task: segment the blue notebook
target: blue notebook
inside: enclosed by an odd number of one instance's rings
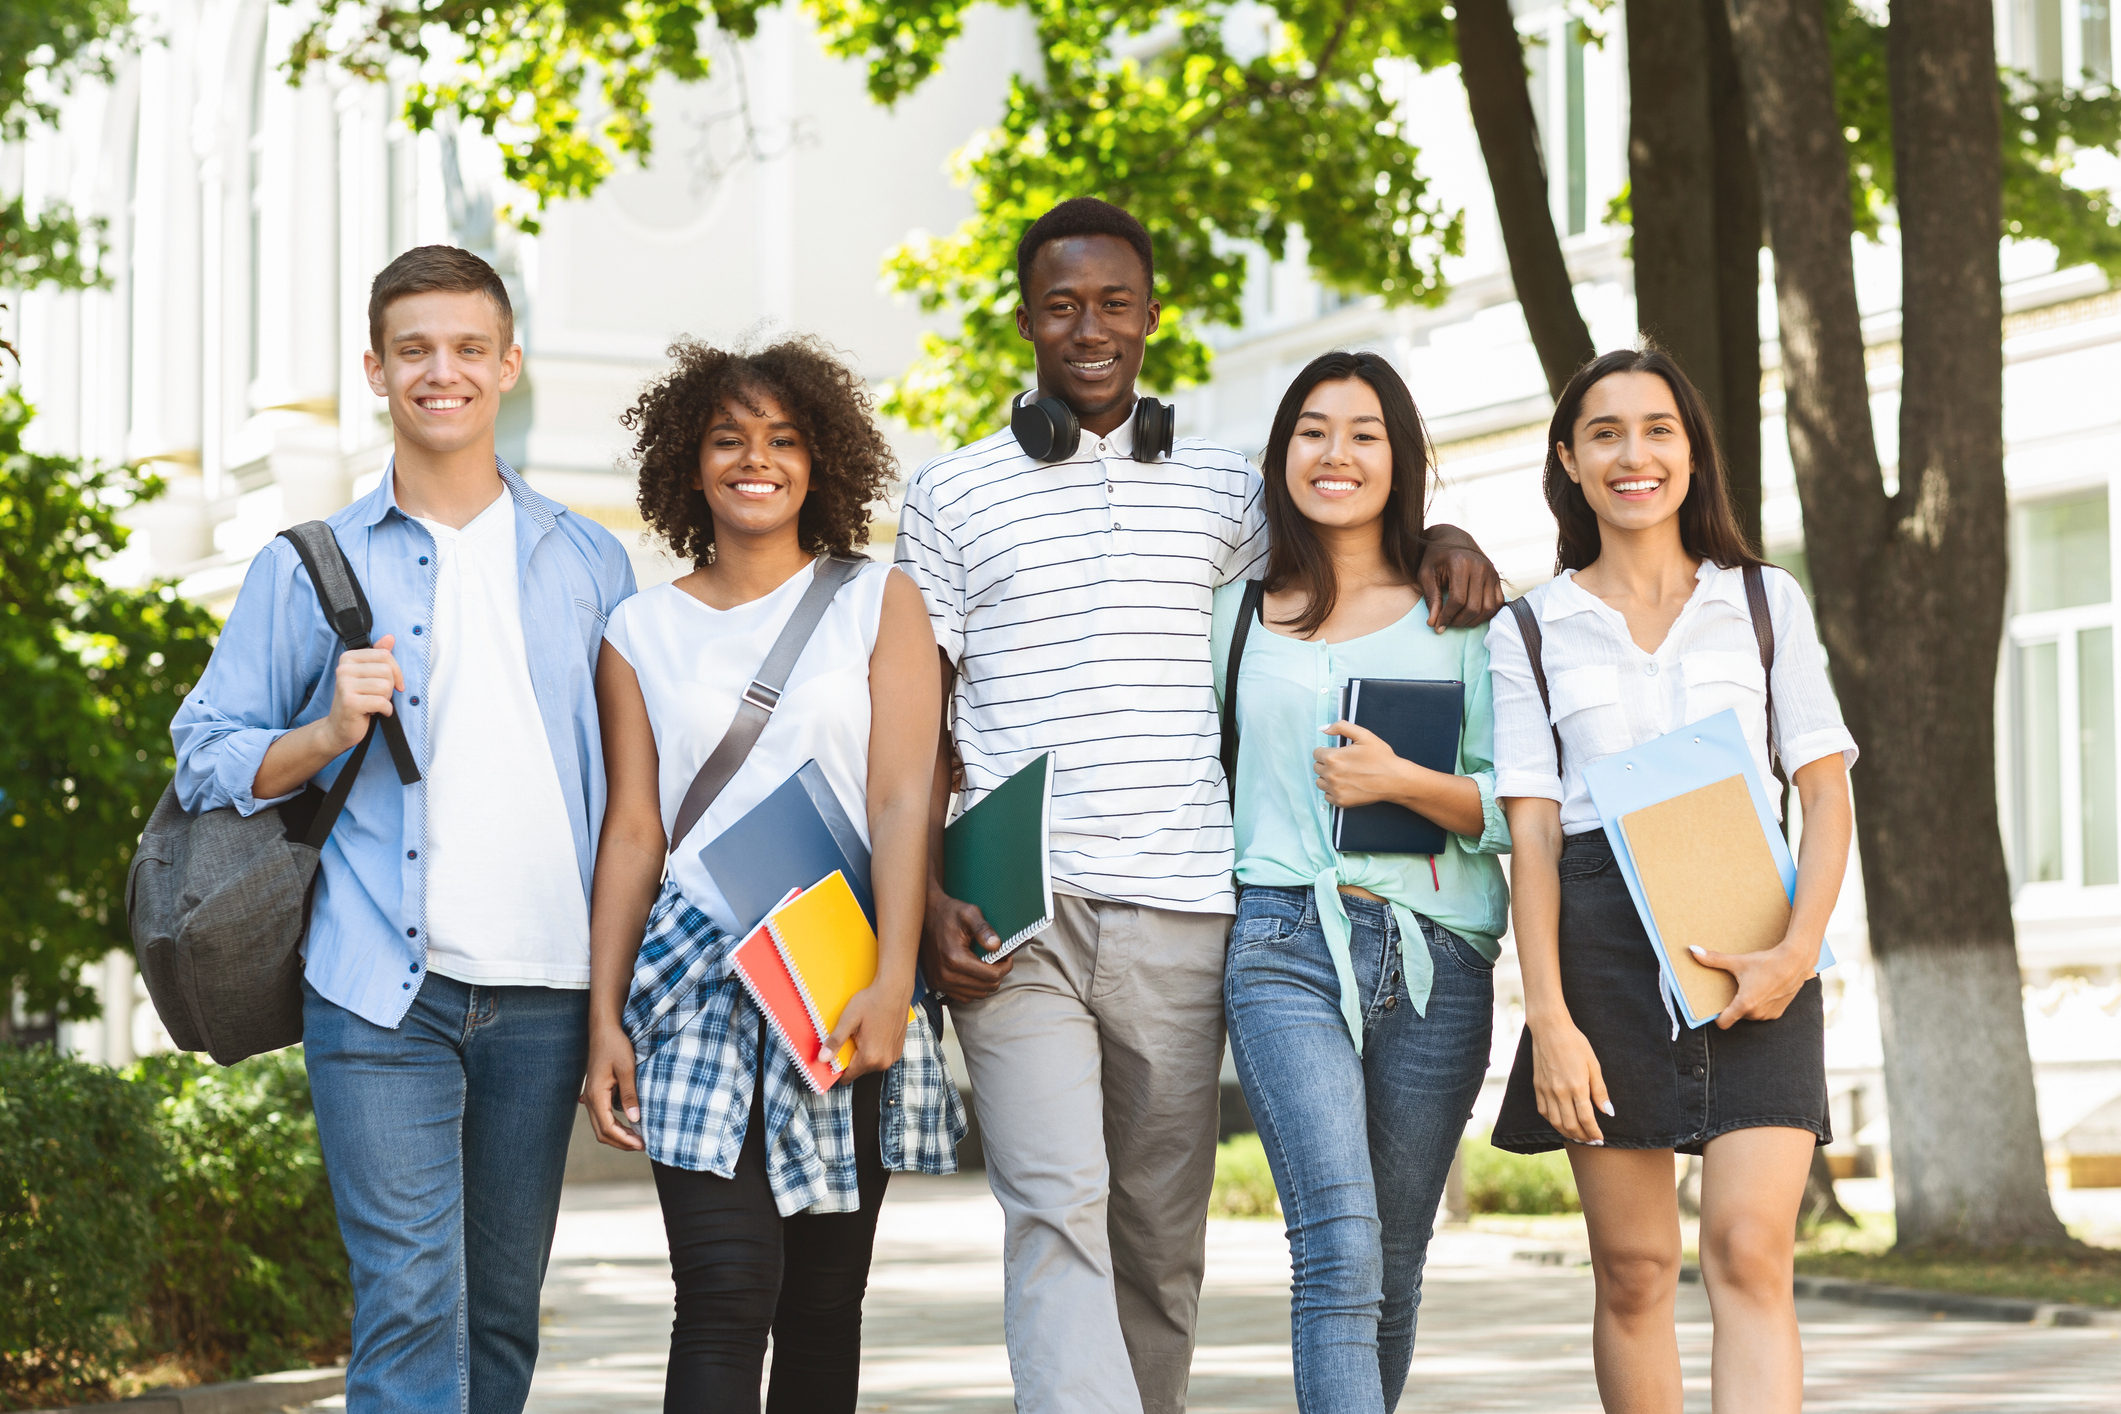
[[[870,878],[870,853],[815,760],[806,763],[757,805],[701,848],[699,855],[738,920],[737,937],[747,936],[792,889],[808,889],[838,870],[844,874],[873,930],[877,923]]]
[[[1464,710],[1464,685],[1457,681],[1403,680],[1355,678],[1343,690],[1341,717],[1380,736],[1400,758],[1443,773],[1456,774]],[[1335,811],[1333,845],[1342,853],[1437,855],[1445,850],[1447,831],[1403,805],[1382,801]]]

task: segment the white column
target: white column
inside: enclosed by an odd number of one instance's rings
[[[131,458],[153,459],[172,482],[169,492],[140,515],[157,569],[167,571],[203,557],[212,549],[199,474],[201,441],[201,285],[200,176],[192,132],[199,25],[195,6],[175,3],[163,12],[164,42],[143,46],[139,56],[138,179],[131,236],[133,250],[131,370],[132,404],[127,450]]]
[[[794,310],[794,156],[792,148],[793,23],[784,6],[760,12],[757,34],[746,57],[749,76],[749,97],[759,139],[769,156],[755,163],[752,177],[758,308],[762,319],[784,329],[792,322]]]

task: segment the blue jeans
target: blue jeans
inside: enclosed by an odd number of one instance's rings
[[[351,1265],[355,1310],[345,1401],[355,1414],[521,1414],[538,1351],[539,1297],[555,1224],[572,1118],[586,1063],[586,990],[474,986],[431,973],[398,1029],[378,1027],[305,987],[304,1042],[323,1155]]]
[[[1423,1263],[1447,1175],[1488,1063],[1493,1007],[1492,966],[1469,943],[1421,919],[1435,975],[1425,1017],[1415,1014],[1403,980],[1399,931],[1386,904],[1343,894],[1351,925],[1351,958],[1363,1014],[1363,1050],[1358,1056],[1341,1010],[1339,985],[1311,890],[1249,886],[1241,895],[1226,965],[1226,1005],[1236,1067],[1280,1194],[1293,1263],[1292,1340],[1298,1408],[1308,1414],[1380,1414],[1396,1408],[1410,1366]]]

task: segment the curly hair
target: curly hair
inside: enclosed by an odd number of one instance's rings
[[[755,351],[721,349],[683,338],[668,348],[676,367],[645,389],[619,421],[636,436],[631,455],[639,470],[638,506],[648,528],[678,555],[700,565],[713,561],[716,528],[704,494],[697,486],[703,435],[724,406],[740,405],[758,415],[760,395],[771,396],[795,424],[812,457],[809,486],[798,516],[798,540],[808,552],[853,555],[867,542],[871,502],[882,496],[897,467],[896,458],[872,419],[872,399],[860,378],[821,339],[798,335]]]

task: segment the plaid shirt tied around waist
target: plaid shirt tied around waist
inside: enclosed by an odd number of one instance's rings
[[[859,1210],[850,1085],[836,1085],[821,1096],[811,1092],[777,1042],[768,1042],[763,1078],[759,1073],[761,1015],[734,971],[733,954],[740,941],[721,930],[667,879],[648,920],[623,1018],[636,1052],[641,1131],[650,1158],[667,1166],[731,1177],[744,1142],[755,1085],[762,1084],[767,1174],[780,1214],[849,1212]],[[881,1154],[887,1170],[944,1174],[956,1172],[955,1146],[967,1130],[965,1111],[933,1032],[918,1018],[908,1025],[902,1058],[885,1074],[881,1111]]]

